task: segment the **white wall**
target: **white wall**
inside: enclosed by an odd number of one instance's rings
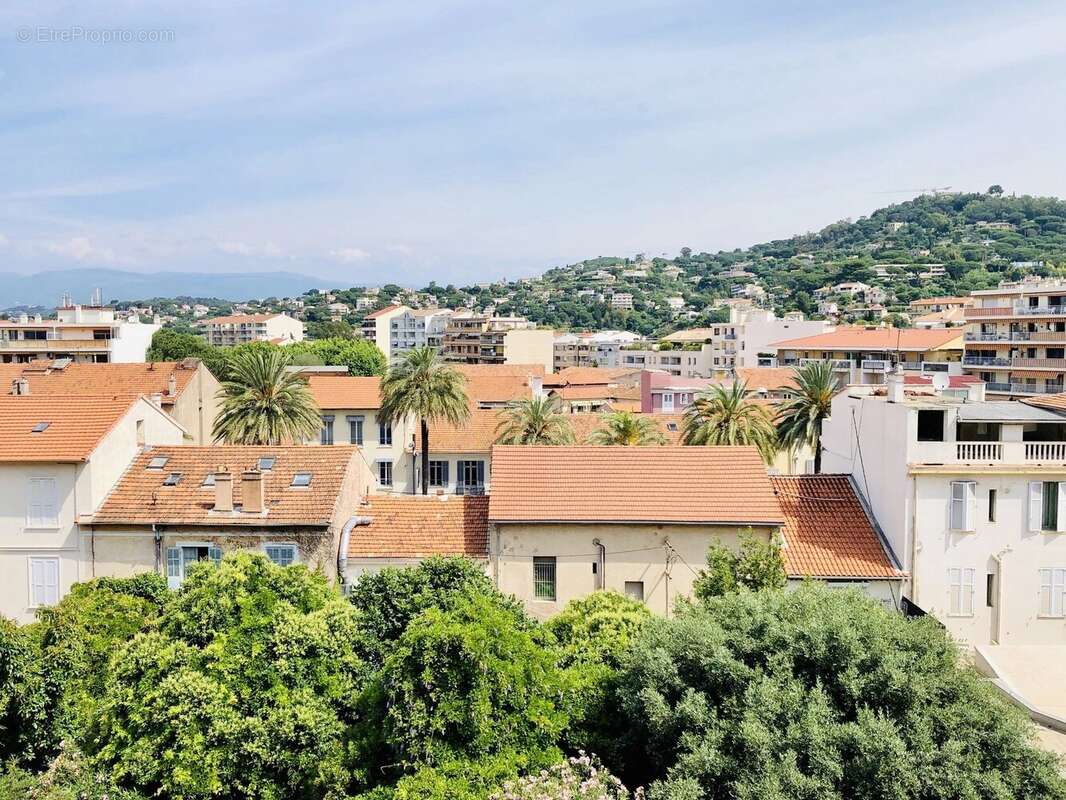
[[[143,363],[146,359],[146,351],[150,346],[152,337],[162,326],[158,324],[144,323],[130,320],[119,325],[114,329],[117,335],[109,341],[110,347],[109,360],[114,363]]]
[[[391,445],[380,445],[377,413],[376,409],[323,409],[323,415],[333,415],[334,444],[358,444],[351,440],[351,427],[347,416],[363,416],[363,443],[360,447],[360,453],[373,474],[375,483],[371,487],[372,491],[390,491],[387,487],[377,486],[379,471],[377,464],[382,460],[393,461],[393,492],[410,492],[413,480],[412,455],[404,448],[413,442],[415,427],[411,421],[393,425]],[[316,445],[322,443],[318,435],[307,444]]]

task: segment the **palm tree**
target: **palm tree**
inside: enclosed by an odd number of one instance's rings
[[[552,395],[520,399],[512,402],[499,413],[501,418],[496,430],[496,443],[516,445],[562,445],[572,443],[574,438],[572,424],[562,412],[559,400]]]
[[[601,427],[591,433],[588,438],[588,444],[604,446],[640,446],[665,444],[665,438],[654,419],[649,416],[638,415],[629,411],[621,411],[605,414]]]
[[[778,405],[778,436],[781,443],[793,449],[806,444],[814,449],[815,473],[819,473],[821,468],[821,437],[823,422],[830,414],[832,399],[837,392],[838,386],[829,361],[811,361],[794,370],[796,388],[793,392],[793,398]]]
[[[213,434],[216,440],[230,444],[259,445],[301,442],[315,435],[321,427],[320,411],[304,380],[298,374],[285,371],[289,361],[287,354],[279,347],[263,348],[236,348],[230,355],[226,380],[222,382],[218,395],[222,408],[214,421]]]
[[[776,451],[776,433],[770,417],[764,408],[750,401],[745,382],[736,380],[731,387],[712,386],[697,396],[683,415],[681,442],[686,445],[754,445],[767,463],[771,462]]]
[[[465,389],[465,376],[442,359],[437,348],[425,346],[414,348],[404,353],[400,361],[389,369],[381,384],[381,403],[378,415],[380,420],[386,424],[392,424],[409,416],[416,416],[419,421],[422,445],[421,462],[421,485],[424,496],[429,492],[429,422],[443,421],[456,426],[464,424],[470,416],[469,402]]]

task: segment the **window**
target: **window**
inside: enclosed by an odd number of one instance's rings
[[[1064,598],[1066,594],[1066,569],[1040,569],[1039,573],[1040,585],[1040,616],[1047,617],[1064,617]]]
[[[480,460],[460,460],[457,465],[458,479],[456,494],[484,494],[484,473],[485,462]]]
[[[949,616],[973,616],[974,572],[973,568],[949,568],[948,573],[949,597]]]
[[[297,561],[297,546],[293,544],[281,544],[269,543],[265,545],[265,554],[272,562],[279,566],[285,567],[290,565]]]
[[[534,594],[536,600],[556,601],[556,557],[533,557],[533,564]]]
[[[175,486],[179,484],[182,478],[182,473],[171,473],[163,480],[163,486]]]
[[[351,444],[363,445],[363,434],[364,418],[361,414],[357,416],[353,415],[346,418],[349,424],[349,440]]]
[[[36,424],[32,429],[32,433],[43,433],[50,426],[50,422],[45,421]]]
[[[270,471],[274,466],[276,462],[276,456],[263,456],[258,459],[258,467],[260,471]]]
[[[309,487],[312,477],[311,473],[307,472],[298,472],[294,474],[292,481],[291,486],[296,487]]]
[[[333,431],[334,417],[333,415],[324,415],[322,418],[322,426],[320,440],[322,445],[332,445],[334,442],[334,435]]]
[[[162,455],[160,456],[155,456],[150,460],[147,469],[160,470],[165,466],[169,459],[170,456]]]
[[[431,460],[429,463],[429,485],[433,487],[447,487],[449,479],[448,470],[449,465],[447,461],[439,460]]]
[[[944,440],[944,410],[919,409],[918,414],[918,422],[917,441],[940,442]]]
[[[997,491],[996,489],[990,489],[988,492],[988,503],[987,522],[996,522],[996,513]]]
[[[644,601],[644,581],[625,581],[624,586],[624,594],[629,598],[640,602]]]
[[[145,421],[139,418],[136,422],[136,443],[138,447],[143,447],[145,443]]]
[[[392,445],[392,431],[391,424],[379,423],[379,445]]]
[[[1066,507],[1066,498],[1061,497],[1066,489],[1066,482],[1048,481],[1042,482],[1034,481],[1029,483],[1028,511],[1029,527],[1030,531],[1042,531],[1049,532],[1066,530],[1066,515],[1060,514],[1060,510]]]
[[[38,607],[55,605],[59,600],[59,559],[48,557],[44,558],[30,557],[29,561],[30,581],[30,607]]]
[[[995,573],[988,573],[986,576],[986,607],[994,607],[995,603]]]
[[[54,478],[36,477],[29,479],[26,528],[55,528],[59,527],[56,482]]]
[[[221,548],[210,544],[196,544],[171,547],[166,549],[168,587],[172,589],[179,588],[187,574],[188,569],[192,564],[202,561],[209,561],[216,566],[220,563],[222,556]]]
[[[213,487],[215,484],[215,473],[209,473],[205,475],[205,476],[203,481],[201,485],[203,487]]]
[[[386,487],[391,487],[393,484],[393,465],[392,461],[378,461],[378,467],[379,475],[378,477],[379,485]]]
[[[976,483],[972,481],[952,481],[951,486],[951,493],[949,523],[949,529],[956,531],[971,531],[975,530],[976,492]]]

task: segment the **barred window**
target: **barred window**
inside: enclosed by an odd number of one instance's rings
[[[557,596],[556,587],[556,557],[533,557],[534,597],[539,600],[555,601]]]

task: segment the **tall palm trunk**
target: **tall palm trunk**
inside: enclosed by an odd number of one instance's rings
[[[421,463],[421,487],[423,495],[428,495],[429,481],[429,433],[427,420],[424,417],[420,419],[420,428],[422,444]]]
[[[822,421],[820,418],[816,424],[816,428],[817,432],[814,447],[815,451],[814,456],[814,474],[821,474],[822,449],[821,443],[822,427]]]

